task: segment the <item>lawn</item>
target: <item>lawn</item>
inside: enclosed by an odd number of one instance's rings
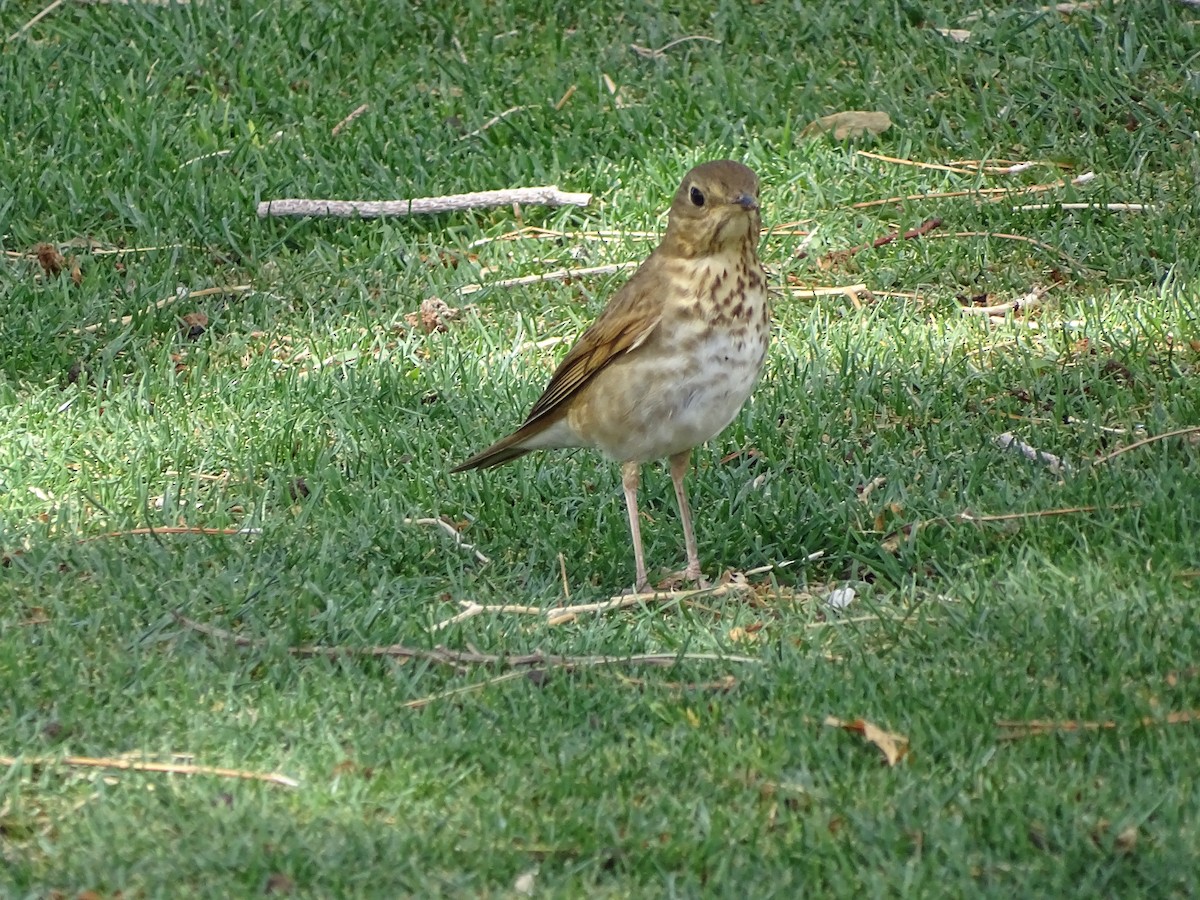
[[[0,896],[305,896],[1188,896],[1200,863],[1200,805],[1189,774],[1200,751],[1200,189],[1200,10],[1168,0],[1082,4],[1065,13],[1028,3],[680,4],[676,8],[531,2],[191,4],[7,2],[0,9],[0,463]],[[448,469],[517,426],[572,341],[658,241],[670,196],[691,164],[729,156],[754,167],[763,182],[763,256],[775,286],[773,340],[761,384],[735,423],[697,452],[689,482],[702,560],[719,589],[561,616],[559,607],[603,603],[632,585],[633,564],[617,466],[585,451],[533,454],[500,469],[451,475]],[[259,202],[288,198],[391,200],[550,184],[594,195],[587,207],[525,205],[380,219],[258,217]],[[652,571],[683,567],[683,536],[665,463],[644,469],[642,533]],[[848,110],[887,113],[888,129],[842,139],[806,125]],[[598,266],[611,270],[540,282],[522,277]]]

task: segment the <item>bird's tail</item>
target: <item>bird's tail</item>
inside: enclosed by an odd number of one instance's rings
[[[489,468],[503,464],[531,452],[529,448],[515,446],[517,434],[513,434],[499,441],[449,470],[454,473],[475,469]]]

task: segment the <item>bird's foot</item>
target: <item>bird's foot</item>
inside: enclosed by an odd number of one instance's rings
[[[676,591],[686,586],[692,586],[696,589],[703,590],[711,587],[711,583],[699,572],[694,572],[688,569],[668,573],[659,581],[655,589],[659,591]]]

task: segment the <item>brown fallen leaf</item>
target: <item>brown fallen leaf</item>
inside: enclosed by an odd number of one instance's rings
[[[850,138],[857,138],[868,134],[878,135],[889,129],[892,123],[887,113],[878,111],[860,111],[855,110],[836,113],[822,117],[808,124],[800,133],[800,137],[810,138],[831,132],[835,140],[841,141]]]
[[[406,314],[405,319],[409,326],[415,328],[420,327],[426,334],[448,331],[448,323],[459,315],[459,310],[451,307],[437,296],[423,299],[418,312]]]
[[[1091,837],[1094,844],[1098,847],[1103,848],[1109,845],[1115,853],[1125,855],[1134,852],[1137,846],[1139,834],[1136,826],[1129,826],[1118,832],[1114,833],[1113,825],[1107,819],[1101,818],[1093,829]]]
[[[34,252],[45,273],[50,276],[56,276],[61,273],[66,263],[64,258],[55,245],[47,243],[39,243],[34,247]]]
[[[197,340],[207,330],[209,319],[205,313],[201,312],[192,312],[180,317],[180,330],[186,339],[192,341]]]
[[[886,731],[871,723],[861,719],[849,721],[830,716],[823,721],[825,725],[859,733],[869,742],[875,745],[883,754],[888,765],[893,767],[908,754],[909,742],[907,736]]]
[[[281,894],[285,895],[293,893],[295,889],[295,883],[291,877],[286,874],[279,872],[275,872],[269,876],[264,887],[263,893],[268,895],[275,894]]]
[[[763,627],[763,622],[755,622],[744,627],[738,626],[731,629],[728,634],[729,641],[736,643],[753,643],[759,641],[759,633]]]

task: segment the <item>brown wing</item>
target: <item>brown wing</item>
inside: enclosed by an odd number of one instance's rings
[[[474,468],[486,468],[501,464],[529,452],[521,443],[544,430],[564,415],[570,402],[596,374],[615,359],[635,349],[647,340],[661,320],[668,282],[661,263],[652,255],[617,293],[595,321],[583,333],[553,374],[546,388],[519,429],[452,469],[456,472]]]
[[[652,256],[618,292],[594,322],[584,332],[556,369],[543,393],[534,405],[525,422],[526,426],[544,418],[556,419],[555,413],[562,409],[594,376],[612,361],[641,345],[661,322],[666,282],[662,268]]]

